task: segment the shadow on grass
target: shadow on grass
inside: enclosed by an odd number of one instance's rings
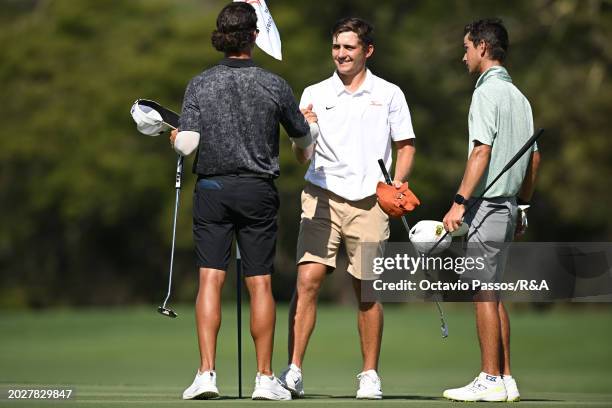
[[[411,400],[434,401],[443,401],[447,399],[440,397],[425,396],[418,395],[386,395],[382,398],[385,400]],[[335,396],[328,395],[327,398],[336,399],[356,399],[355,395]]]
[[[522,398],[521,397],[520,402],[565,402],[565,400],[554,399],[534,398]]]
[[[251,399],[249,395],[249,397],[245,396],[241,397],[235,396],[222,396],[215,398],[210,398],[198,397],[188,400],[184,400],[187,401],[215,401],[234,400],[242,400]]]
[[[394,400],[425,401],[446,401],[453,402],[443,397],[434,396],[414,395],[385,395],[382,400]],[[319,398],[340,399],[355,399],[355,395],[336,395],[314,394],[310,394],[302,399],[315,399]],[[520,402],[563,402],[563,400],[556,399],[534,398],[521,398]]]

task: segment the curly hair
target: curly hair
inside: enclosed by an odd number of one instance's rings
[[[353,17],[349,17],[338,20],[334,25],[332,29],[332,37],[337,37],[340,33],[347,32],[352,32],[356,33],[363,47],[366,48],[374,43],[373,31],[374,29],[373,25],[362,19]]]
[[[255,41],[255,35],[254,33],[257,29],[257,18],[255,10],[251,5],[245,2],[236,2],[225,6],[218,15],[216,23],[216,30],[213,31],[211,38],[212,44],[216,50],[227,53],[230,52],[240,52],[252,47]]]
[[[464,28],[464,35],[469,34],[468,39],[476,46],[482,42],[486,43],[489,58],[501,62],[505,60],[509,45],[509,40],[507,31],[503,24],[502,20],[498,19],[481,19],[466,25]]]

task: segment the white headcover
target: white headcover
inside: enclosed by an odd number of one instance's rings
[[[282,60],[281,45],[280,35],[269,10],[264,0],[234,0],[234,2],[245,2],[254,7],[257,15],[257,28],[260,30],[256,40],[256,45],[262,50],[276,59]]]
[[[449,234],[453,237],[457,237],[462,236],[468,233],[469,229],[469,227],[467,223],[466,222],[462,222],[462,223],[459,227],[459,228]]]
[[[158,136],[166,129],[161,115],[155,110],[150,107],[138,104],[136,100],[131,109],[131,115],[137,126],[138,131],[149,136]]]
[[[409,238],[416,250],[420,253],[424,254],[428,252],[445,233],[443,222],[429,220],[425,220],[417,223],[410,231]],[[435,249],[431,254],[436,254],[445,250],[449,247],[452,241],[451,235],[449,233],[444,239]]]

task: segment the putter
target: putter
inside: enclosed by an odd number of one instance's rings
[[[540,128],[530,137],[519,151],[514,155],[500,172],[495,178],[494,180],[490,182],[488,186],[486,186],[481,196],[472,201],[472,202],[465,210],[464,214],[469,212],[480,200],[484,198],[484,194],[498,181],[501,176],[515,164],[524,154],[537,140],[543,133],[545,129]],[[432,252],[442,241],[450,232],[446,231],[444,235],[440,238],[428,252],[425,256],[429,256]]]
[[[441,323],[441,330],[443,339],[448,337],[448,327],[443,310],[439,302],[436,299],[435,303],[437,307],[438,312]],[[378,163],[380,168],[384,176],[386,184],[391,185],[392,181],[383,160],[379,158]],[[410,234],[410,227],[406,219],[406,216],[400,216],[402,222],[407,233]]]
[[[183,164],[183,157],[178,154],[177,159],[175,182],[175,192],[176,190],[173,223],[171,253],[169,271],[169,277],[167,293],[162,305],[158,307],[157,311],[161,314],[168,317],[176,318],[177,314],[171,309],[167,307],[171,292],[173,269],[175,247],[177,218],[179,203],[180,191],[182,182]],[[155,124],[155,133],[149,133],[148,136],[155,136],[169,130],[177,129],[179,125],[179,115],[175,112],[164,107],[155,101],[144,99],[137,99],[135,105],[146,107],[155,111],[161,116],[161,122]]]
[[[182,180],[183,164],[183,156],[178,155],[177,162],[175,184],[175,201],[173,221],[172,243],[171,248],[171,253],[169,271],[169,277],[167,294],[163,302],[162,306],[158,307],[158,312],[166,317],[176,318],[177,314],[171,309],[166,306],[171,293],[173,269],[174,257],[175,249],[176,231],[177,217]]]
[[[237,328],[237,341],[238,363],[238,398],[242,398],[242,344],[241,315],[242,293],[242,277],[241,256],[238,242],[236,242],[236,275],[237,279],[236,288],[236,294],[237,298],[236,302]]]

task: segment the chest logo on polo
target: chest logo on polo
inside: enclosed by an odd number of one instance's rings
[[[371,100],[370,102],[370,106],[383,106],[383,103],[380,102],[375,100]]]
[[[334,105],[330,106],[325,106],[325,109],[328,110],[332,109],[336,106]]]

